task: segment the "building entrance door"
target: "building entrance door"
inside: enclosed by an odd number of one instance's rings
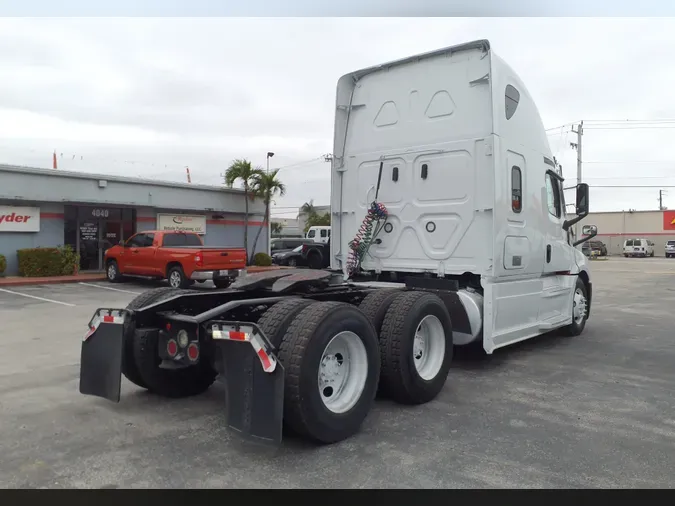
[[[135,213],[133,209],[84,206],[66,206],[65,235],[64,244],[70,245],[80,256],[80,271],[103,271],[104,254],[106,250],[131,236],[135,231]]]

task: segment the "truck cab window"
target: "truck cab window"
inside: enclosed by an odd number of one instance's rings
[[[327,230],[323,229],[321,230],[320,231],[320,236],[323,238],[327,237]]]
[[[552,174],[548,173],[546,175],[546,189],[548,208],[550,214],[557,218],[561,218],[561,204],[559,182]]]
[[[163,240],[162,246],[167,247],[186,246],[186,234],[177,233],[175,234],[168,234],[164,235]]]
[[[511,172],[511,192],[512,210],[516,213],[520,213],[522,209],[522,175],[521,170],[518,166],[513,166]]]
[[[146,234],[138,234],[130,238],[126,244],[129,247],[137,248],[142,247],[144,246]]]
[[[505,109],[506,119],[509,120],[515,113],[519,103],[520,94],[516,88],[511,85],[507,85],[505,92]]]
[[[150,247],[153,245],[154,239],[154,234],[144,234],[144,237],[143,244],[141,244],[141,247]]]
[[[307,236],[309,238],[314,238],[315,236],[316,231],[314,230],[310,230]]]

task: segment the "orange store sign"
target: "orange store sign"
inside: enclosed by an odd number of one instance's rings
[[[671,210],[663,211],[663,230],[675,230],[675,211]]]

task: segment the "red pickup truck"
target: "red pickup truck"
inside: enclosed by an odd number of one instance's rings
[[[111,282],[119,282],[127,275],[168,279],[170,286],[174,288],[185,288],[196,281],[201,282],[212,280],[217,288],[227,288],[232,282],[246,267],[247,256],[245,248],[221,248],[205,247],[199,234],[189,232],[157,231],[145,231],[131,236],[128,240],[110,248],[105,253],[106,278]]]

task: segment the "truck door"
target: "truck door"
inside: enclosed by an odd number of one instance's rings
[[[565,216],[562,191],[562,180],[552,171],[546,171],[545,176],[545,196],[544,215],[545,238],[544,245],[545,249],[543,273],[549,274],[569,272],[573,259],[573,249],[567,242],[567,232],[563,230],[563,224],[565,220]]]

